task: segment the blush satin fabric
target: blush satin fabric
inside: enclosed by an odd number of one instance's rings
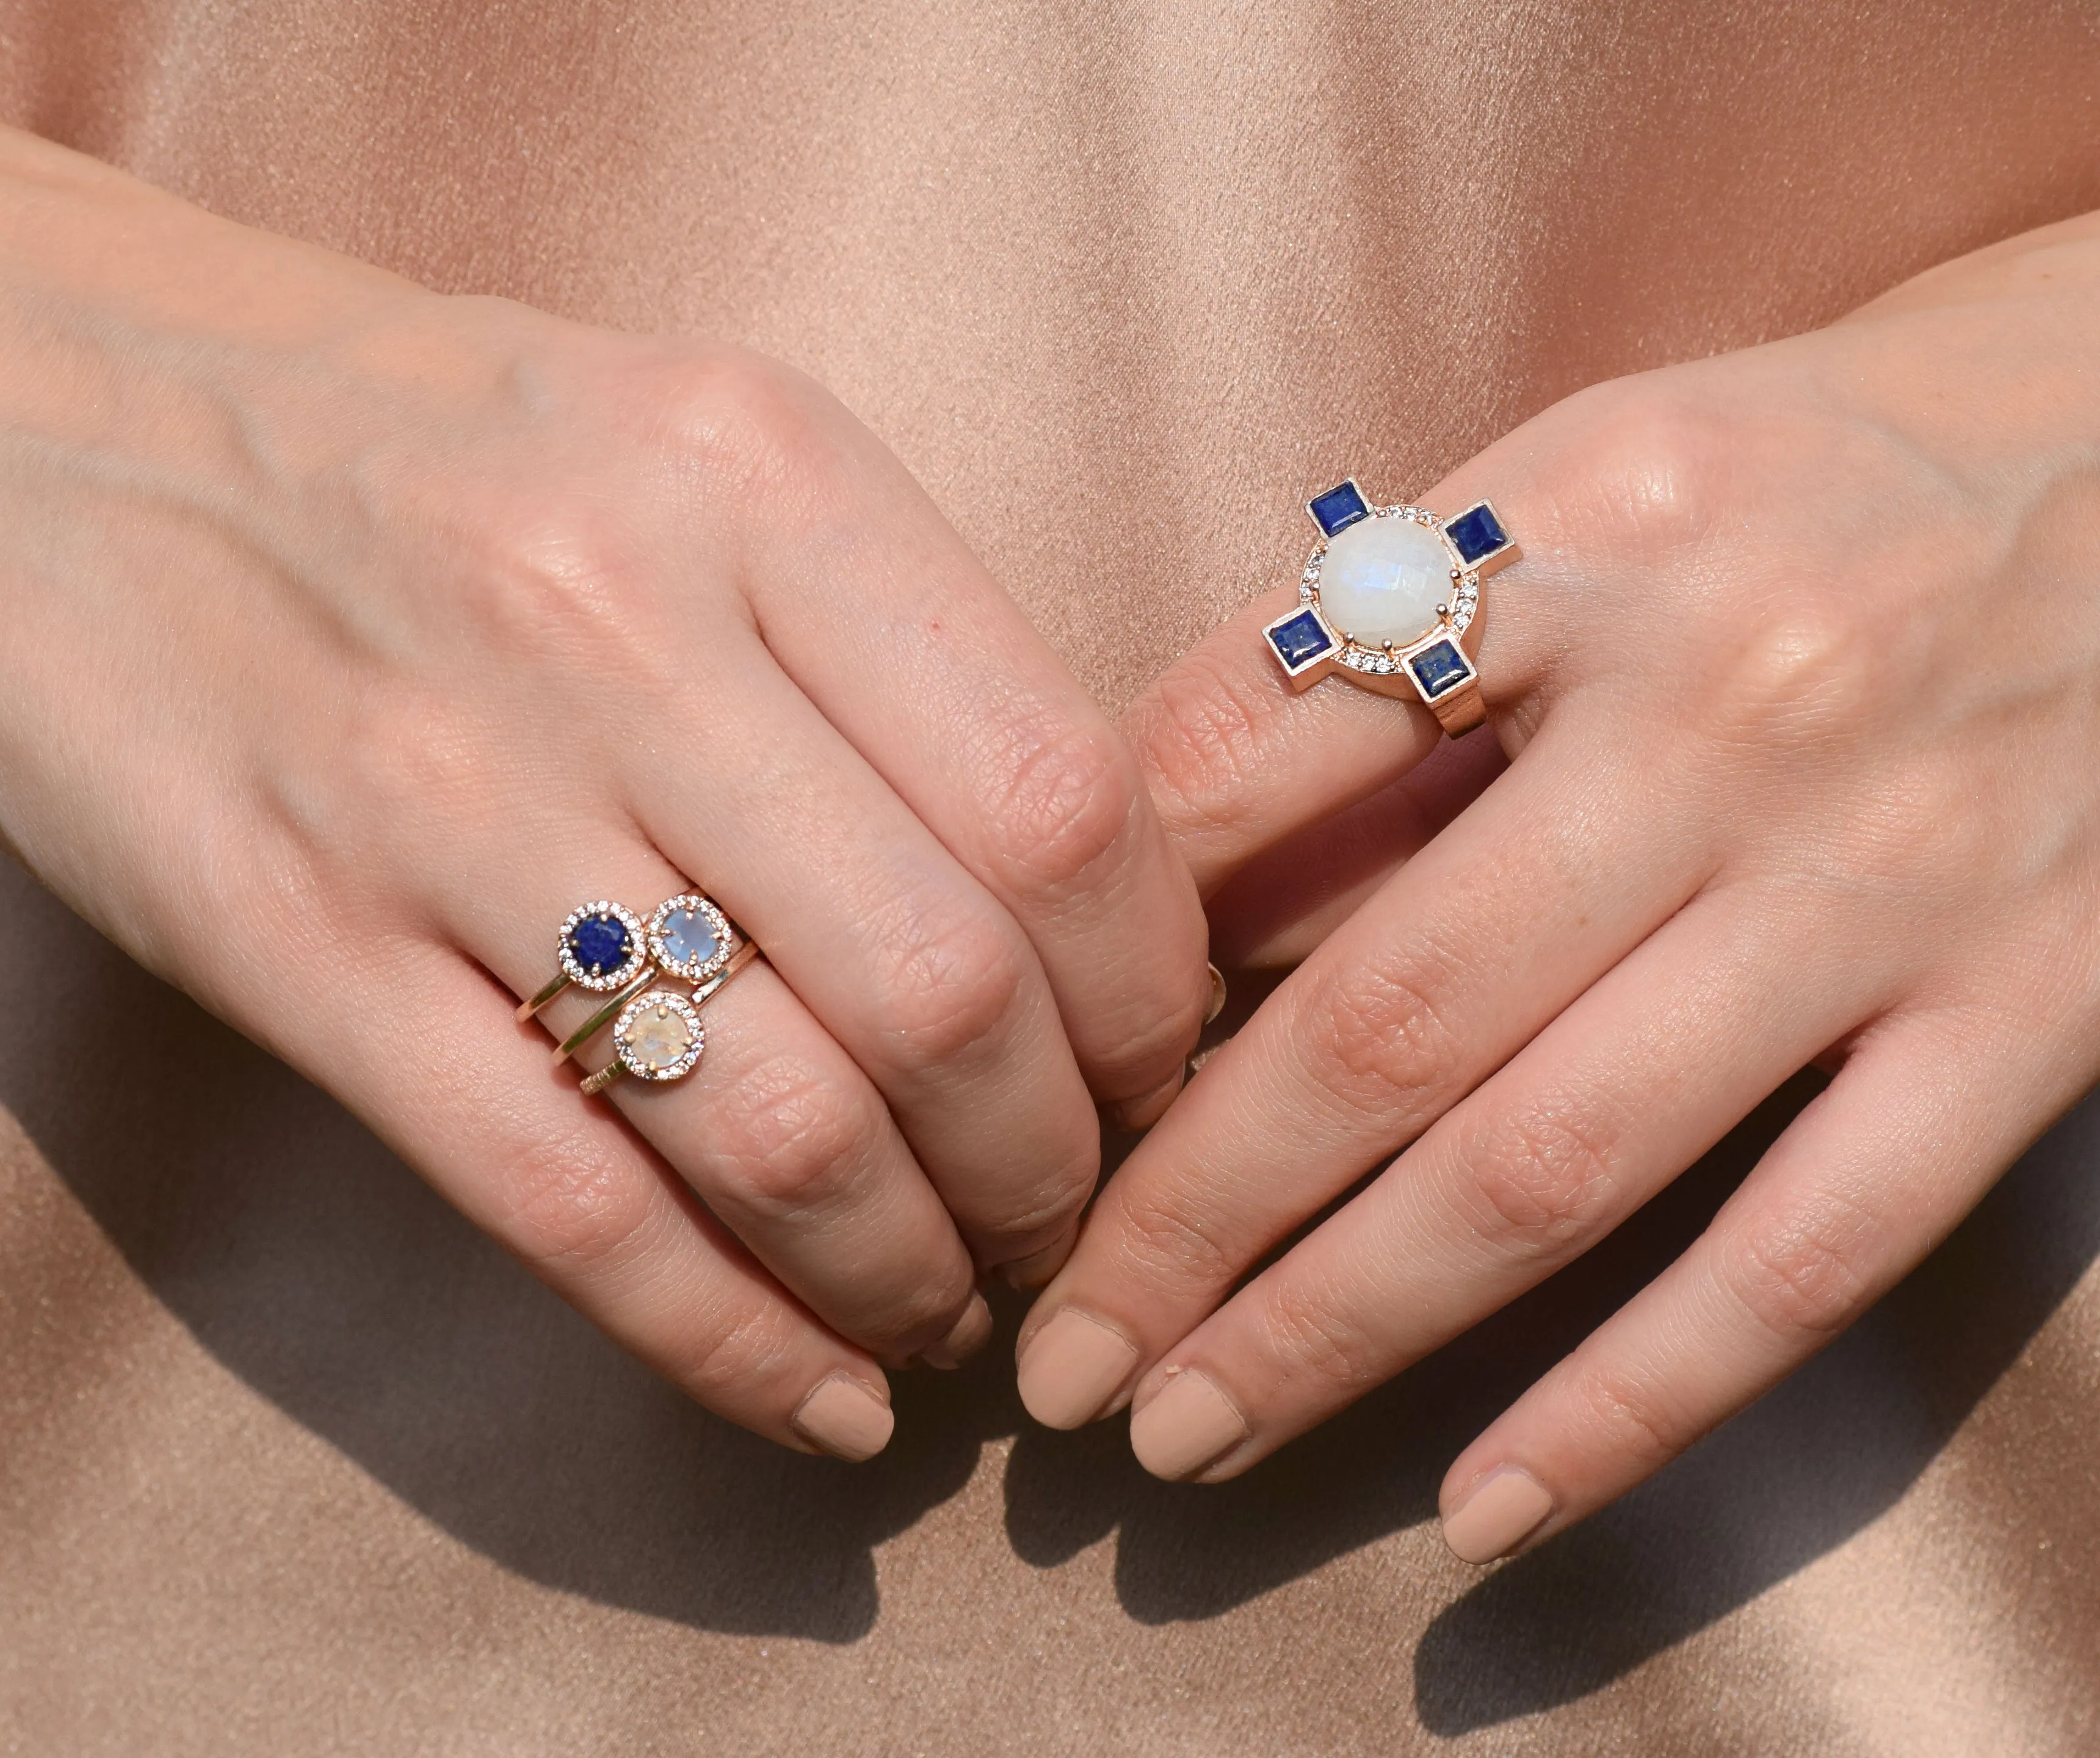
[[[612,1753],[746,1754],[2076,1753],[2100,1745],[2100,1109],[2074,1112],[1929,1266],[1805,1373],[1614,1511],[1498,1574],[1450,1560],[1432,1521],[1440,1472],[1476,1427],[1687,1237],[1803,1094],[1793,1089],[1579,1270],[1238,1484],[1217,1491],[1155,1485],[1131,1464],[1119,1423],[1070,1437],[1030,1428],[1011,1395],[1010,1335],[964,1375],[900,1378],[898,1440],[870,1467],[788,1458],[701,1415],[626,1361],[457,1221],[339,1109],[121,960],[11,868],[1,873],[0,1278],[0,1748],[41,1754]],[[444,289],[500,293],[588,320],[743,340],[819,377],[895,447],[1089,684],[1111,705],[1303,555],[1301,496],[1348,471],[1398,498],[1557,397],[1590,381],[1813,326],[1935,261],[2100,203],[2100,13],[2056,0],[1520,0],[756,4],[697,0],[0,0],[0,114],[248,222],[342,248]],[[117,1007],[131,1010],[141,1073],[113,1087],[80,1065]]]

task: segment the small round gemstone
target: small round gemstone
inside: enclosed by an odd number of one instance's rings
[[[585,918],[571,930],[568,945],[579,966],[595,976],[619,968],[629,962],[632,948],[629,929],[616,918],[607,913]]]
[[[660,1003],[647,1007],[629,1029],[625,1042],[631,1056],[651,1072],[664,1072],[683,1060],[691,1051],[695,1034],[685,1017],[668,1004]]]
[[[629,1004],[615,1025],[615,1043],[619,1060],[631,1073],[646,1081],[673,1081],[682,1077],[699,1063],[704,1042],[704,1029],[699,1011],[684,998],[669,991],[652,990]]]
[[[700,965],[714,958],[719,945],[713,923],[699,910],[688,907],[673,910],[664,922],[660,936],[671,962],[682,965]]]

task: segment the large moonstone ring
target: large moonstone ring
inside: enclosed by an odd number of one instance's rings
[[[1299,606],[1266,626],[1263,635],[1291,687],[1302,690],[1332,675],[1380,694],[1422,701],[1453,737],[1470,730],[1485,720],[1476,668],[1464,642],[1477,610],[1480,579],[1521,557],[1490,503],[1483,501],[1448,520],[1423,508],[1373,505],[1352,478],[1305,504],[1321,534],[1300,579]]]

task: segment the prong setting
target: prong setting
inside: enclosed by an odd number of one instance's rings
[[[574,984],[595,993],[610,993],[622,988],[642,973],[650,962],[643,924],[638,914],[616,902],[602,899],[577,907],[562,923],[558,939],[558,956],[562,972]]]

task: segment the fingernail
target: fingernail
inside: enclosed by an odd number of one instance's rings
[[[1030,1340],[1017,1364],[1017,1384],[1023,1405],[1037,1421],[1052,1429],[1070,1430],[1101,1416],[1139,1360],[1138,1346],[1118,1331],[1077,1309],[1067,1306],[1057,1313]]]
[[[1251,1431],[1238,1412],[1214,1383],[1201,1372],[1185,1371],[1171,1379],[1163,1390],[1132,1415],[1130,1442],[1139,1462],[1154,1476],[1174,1481],[1195,1475],[1247,1438]]]
[[[1215,1022],[1224,1010],[1228,998],[1228,988],[1223,974],[1213,963],[1207,965],[1210,989],[1203,1023],[1206,1027]]]
[[[992,1333],[993,1321],[989,1305],[981,1293],[973,1293],[969,1305],[947,1334],[938,1343],[921,1350],[919,1359],[927,1365],[945,1370],[958,1368],[983,1346]]]
[[[1115,1108],[1116,1120],[1122,1129],[1132,1132],[1148,1129],[1161,1117],[1178,1095],[1185,1082],[1185,1068],[1179,1068],[1167,1082],[1145,1097],[1123,1102]]]
[[[1483,1564],[1507,1554],[1539,1526],[1552,1510],[1552,1496],[1533,1477],[1520,1469],[1505,1468],[1489,1476],[1443,1523],[1443,1539],[1454,1553],[1468,1563]]]
[[[1076,1222],[1056,1242],[1041,1250],[999,1266],[996,1271],[1010,1287],[1022,1292],[1043,1286],[1055,1275],[1070,1256],[1079,1230]]]
[[[894,1416],[889,1404],[858,1379],[842,1372],[829,1376],[810,1393],[791,1419],[791,1426],[812,1445],[837,1457],[855,1462],[871,1457],[883,1449],[893,1433]]]

